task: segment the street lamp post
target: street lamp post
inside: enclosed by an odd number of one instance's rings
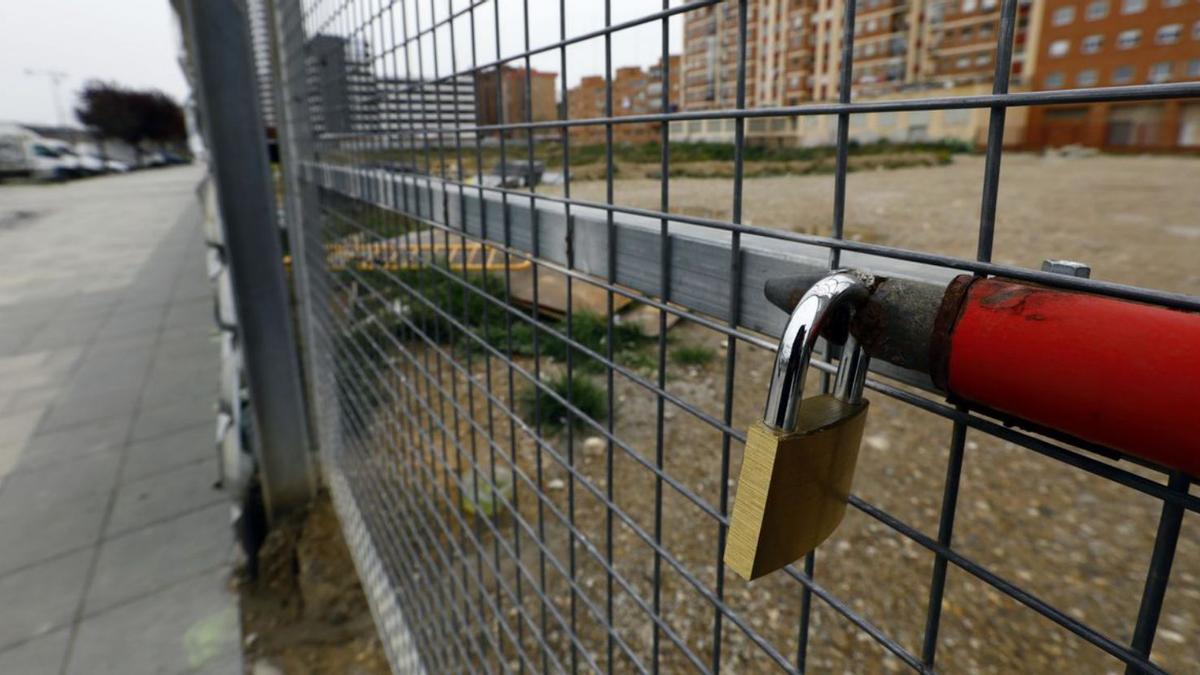
[[[65,72],[46,69],[41,69],[25,68],[25,74],[29,76],[44,76],[50,80],[53,100],[56,111],[58,126],[66,126],[66,121],[60,95],[60,84],[69,76]]]

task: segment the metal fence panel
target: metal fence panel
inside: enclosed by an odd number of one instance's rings
[[[750,14],[778,2],[603,3],[602,12],[573,3],[487,0],[273,0],[271,7],[288,239],[323,465],[396,670],[458,671],[915,670],[1113,669],[1164,672],[1151,656],[1186,513],[1200,510],[1190,478],[1061,434],[1025,432],[985,412],[947,403],[927,374],[877,361],[867,387],[876,400],[873,424],[921,431],[911,439],[948,446],[920,461],[880,451],[868,486],[851,497],[845,533],[772,578],[748,585],[725,571],[722,555],[746,424],[757,416],[783,314],[762,295],[767,280],[848,266],[890,277],[945,284],[958,273],[1001,276],[1193,311],[1200,300],[1188,294],[1056,274],[992,261],[1007,117],[1012,109],[1055,104],[1196,98],[1198,82],[1047,91],[1009,91],[1021,1],[1000,2],[989,94],[854,100],[856,2],[811,5],[840,28],[836,101],[749,107]],[[850,239],[844,233],[856,114],[987,111],[974,258]],[[1067,570],[1015,568],[1002,553],[1047,540],[1016,530],[954,539],[961,512],[993,509],[963,484],[967,462],[1018,462],[1059,479],[1058,487],[1124,502],[1126,522],[1071,522],[1082,531],[1121,530],[1085,556],[1122,558],[1120,577],[1063,580]],[[834,119],[829,228],[821,233],[796,232],[744,222],[748,125],[766,119],[789,129],[818,118]],[[680,110],[670,96],[671,35],[691,15],[731,22],[736,57],[726,106]],[[672,192],[672,135],[698,121],[730,130],[729,210],[695,216]],[[630,34],[657,38],[662,72],[656,111],[622,115],[614,98],[614,41]],[[616,151],[625,128],[656,144],[656,207],[632,206],[618,198]],[[573,116],[568,81],[574,50],[587,47],[601,56],[600,115]],[[599,172],[587,198],[573,193],[572,156],[594,128]],[[1171,628],[1194,654],[1170,663],[1196,666],[1194,626],[1181,614]],[[535,65],[556,72],[552,109],[537,110],[534,91],[548,85]],[[524,179],[539,161],[562,182],[541,188]],[[675,358],[679,330],[704,347]],[[814,377],[827,387],[835,356],[830,349]],[[1031,526],[1053,513],[1031,502]],[[1192,575],[1181,592],[1200,593]],[[601,16],[598,26],[571,19]]]

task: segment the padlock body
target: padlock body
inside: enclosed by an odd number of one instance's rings
[[[781,568],[811,552],[834,531],[843,518],[852,482],[868,407],[866,400],[851,404],[829,395],[822,395],[803,400],[799,408],[797,431],[779,432],[758,421],[749,428],[724,558],[726,565],[745,579],[752,580]]]

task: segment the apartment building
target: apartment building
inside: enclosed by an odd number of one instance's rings
[[[915,45],[917,67],[911,81],[949,86],[990,83],[994,75],[997,39],[1001,16],[1000,0],[934,0],[928,3],[928,14],[922,26],[922,41]],[[1010,85],[1023,86],[1035,65],[1035,56],[1026,47],[1037,40],[1040,10],[1044,4],[1041,0],[1021,0],[1018,4],[1010,81]]]
[[[416,80],[392,78],[381,78],[376,81],[377,110],[380,122],[376,130],[375,142],[382,147],[395,148],[453,147],[457,143],[470,145],[476,137],[472,131],[457,131],[473,126],[476,118],[476,102],[473,78],[468,74],[437,80]]]
[[[1038,70],[1035,84],[1038,89],[1097,87],[1200,80],[1200,0],[1046,0],[1044,23],[1037,46]],[[1200,147],[1200,102],[1172,100],[1164,101],[1041,107],[1031,110],[1028,144],[1035,148],[1076,144],[1113,149],[1167,149]]]
[[[879,98],[935,87],[965,87],[973,93],[979,82],[991,80],[999,0],[859,0],[856,8],[852,94],[855,100]],[[798,106],[810,102],[837,101],[840,94],[845,0],[752,0],[747,7],[746,106]],[[689,110],[732,107],[736,104],[737,46],[737,5],[730,2],[689,13],[685,29],[683,107]],[[831,127],[826,120],[775,118],[749,120],[746,134],[756,142],[818,144],[830,142]],[[733,137],[732,120],[694,120],[672,126],[681,139],[723,141]],[[923,137],[926,133],[956,129],[955,135],[971,141],[979,134],[974,126],[918,120],[918,114],[911,125],[879,133],[879,137]],[[1024,5],[1017,51],[1021,60],[1030,5]]]
[[[1018,0],[1009,90],[1018,91],[1200,80],[1200,0]],[[952,96],[988,93],[994,73],[1002,0],[857,0],[851,97],[856,101],[938,95]],[[749,0],[747,20],[746,106],[787,106],[838,100],[845,0]],[[1183,101],[1044,107],[1016,110],[1005,143],[1035,148],[1073,144],[1110,148],[1160,149],[1200,147],[1200,103]],[[685,28],[683,106],[686,111],[734,107],[738,60],[737,3],[728,2],[689,13]],[[934,111],[928,114],[877,115],[852,120],[852,134],[861,139],[932,140],[951,138],[981,144],[987,124],[986,113]],[[835,127],[831,118],[765,118],[748,120],[746,133],[753,142],[813,144],[831,143]],[[728,119],[675,122],[672,136],[685,140],[727,141],[732,138],[734,123]]]
[[[661,58],[658,63],[646,69],[635,67],[617,68],[612,81],[613,116],[624,116],[661,113],[664,69]],[[570,119],[602,118],[606,113],[606,79],[602,76],[583,77],[581,83],[567,92],[568,111]],[[660,123],[615,123],[613,130],[614,141],[624,143],[638,143],[658,140]],[[668,59],[668,66],[665,70],[668,80],[668,113],[678,109],[681,94],[680,57],[672,54]],[[571,143],[590,144],[605,142],[605,126],[570,126]]]
[[[495,68],[479,71],[475,77],[477,117],[479,125],[553,120],[558,118],[555,85],[557,73],[503,65],[499,67],[499,78]],[[506,136],[522,135],[509,131]]]

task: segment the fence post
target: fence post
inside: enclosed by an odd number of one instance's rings
[[[307,504],[315,492],[315,473],[288,293],[284,272],[264,131],[253,65],[248,19],[244,3],[237,0],[188,0],[187,9],[205,127],[227,248],[257,437],[255,446],[266,509],[272,521]]]
[[[320,209],[314,185],[304,179],[304,164],[315,160],[314,135],[308,108],[303,18],[299,0],[265,0],[269,32],[280,165],[284,188],[284,206],[301,338],[301,347],[315,450],[331,452],[337,443],[337,409],[331,357],[333,348],[325,344],[316,314],[319,308],[328,306],[324,300],[324,291],[328,288],[322,242]]]

